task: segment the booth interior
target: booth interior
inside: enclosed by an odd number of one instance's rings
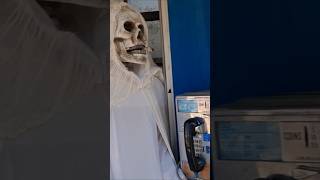
[[[319,124],[320,110],[320,81],[319,77],[320,57],[320,25],[315,22],[320,18],[320,14],[317,8],[320,4],[315,2],[299,1],[243,1],[229,0],[225,1],[217,0],[213,6],[214,20],[214,57],[211,74],[212,80],[211,99],[216,148],[215,157],[215,171],[216,179],[231,179],[244,180],[270,177],[274,174],[281,174],[297,179],[319,179],[319,146],[320,128]]]

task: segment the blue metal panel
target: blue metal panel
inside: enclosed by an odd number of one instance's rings
[[[170,35],[172,66],[173,83],[175,96],[182,93],[194,91],[205,90],[210,88],[210,0],[168,0]]]

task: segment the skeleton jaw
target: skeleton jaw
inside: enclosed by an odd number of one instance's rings
[[[116,42],[116,43],[120,58],[120,60],[124,63],[140,64],[141,65],[146,64],[147,58],[147,49],[144,44],[141,43],[139,44],[128,46],[125,45],[128,44],[123,41],[120,42]]]

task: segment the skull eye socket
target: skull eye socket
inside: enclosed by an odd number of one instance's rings
[[[134,28],[134,26],[135,26],[133,22],[127,21],[124,23],[124,29],[129,32],[132,32]]]

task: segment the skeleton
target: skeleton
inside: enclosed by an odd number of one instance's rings
[[[145,22],[141,18],[138,14],[134,12],[130,9],[126,7],[124,7],[117,16],[118,22],[115,35],[114,42],[116,46],[116,50],[120,57],[122,62],[127,63],[141,64],[145,64],[147,60],[147,50],[149,50],[148,46],[147,35],[147,30]]]
[[[111,179],[178,179],[173,155],[170,147],[166,114],[165,96],[163,82],[163,77],[161,69],[154,64],[150,55],[151,49],[148,45],[148,31],[146,23],[140,13],[131,7],[127,3],[111,2],[110,29],[110,149],[110,155]],[[137,167],[136,163],[143,160]]]
[[[148,63],[152,63],[149,54],[152,50],[152,48],[148,47],[148,32],[147,25],[142,16],[129,6],[123,6],[115,16],[116,21],[114,29],[115,31],[111,40],[114,41],[110,43],[114,46],[115,54],[119,57],[117,57],[127,68],[127,69],[136,73]]]

